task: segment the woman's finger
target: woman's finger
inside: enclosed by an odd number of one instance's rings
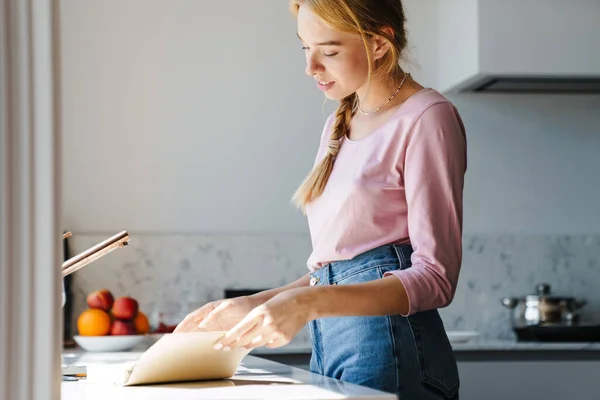
[[[276,338],[263,345],[269,348],[278,348],[288,343],[282,338],[284,337],[280,336],[277,336]]]
[[[202,328],[206,326],[214,317],[214,312],[215,310],[212,311],[207,313],[195,319],[196,327],[198,328]]]
[[[197,326],[198,324],[196,321],[198,317],[196,312],[191,312],[193,313],[188,314],[177,326],[174,331],[174,333],[187,332],[194,330]]]
[[[273,343],[277,341],[280,336],[275,333],[272,331],[268,332],[265,332],[260,336],[255,339],[251,344],[252,345],[247,347],[251,348],[255,348],[265,346],[270,343]]]
[[[215,308],[215,303],[209,303],[194,311],[188,314],[178,325],[174,331],[174,333],[185,332],[193,332],[197,330],[198,326],[205,318],[209,314],[224,302],[220,302]]]
[[[230,348],[248,347],[248,348],[252,347],[252,342],[261,337],[262,334],[264,334],[264,329],[262,324],[256,324],[249,330],[230,344],[229,347]]]
[[[203,328],[209,325],[214,319],[218,317],[220,313],[230,307],[232,303],[225,301],[222,302],[216,307],[209,312],[202,316],[198,321],[197,328]]]
[[[232,328],[220,339],[215,348],[220,344],[224,347],[229,347],[233,342],[242,337],[242,336],[256,325],[262,326],[264,323],[264,319],[263,310],[260,306],[249,312],[240,322],[239,322]]]
[[[220,338],[215,346],[215,349],[226,348],[230,348],[233,343],[257,325],[262,326],[262,316],[255,312],[250,312],[247,316],[231,329],[221,338]]]

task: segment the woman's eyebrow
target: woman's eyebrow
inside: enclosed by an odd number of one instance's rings
[[[327,41],[316,43],[317,46],[340,46],[343,44],[339,41],[335,40],[331,40]],[[298,38],[303,42],[304,42],[303,40],[297,32],[297,34]]]

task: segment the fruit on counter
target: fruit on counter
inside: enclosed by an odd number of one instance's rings
[[[138,334],[145,334],[150,332],[150,326],[148,318],[143,312],[139,311],[138,311],[137,315],[133,321],[133,322],[135,329]]]
[[[177,326],[176,324],[170,325],[168,325],[162,322],[160,322],[157,327],[152,333],[160,334],[169,333],[173,333]]]
[[[89,308],[96,308],[101,309],[105,311],[110,311],[113,306],[114,298],[112,294],[109,290],[105,289],[101,289],[90,293],[86,298],[86,302]]]
[[[137,315],[139,310],[139,306],[138,301],[130,297],[120,297],[115,300],[112,307],[111,312],[116,319],[130,321],[134,319]]]
[[[89,308],[80,314],[77,321],[77,327],[80,335],[85,336],[101,336],[108,335],[111,329],[112,322],[108,313],[102,309],[96,308]]]
[[[110,329],[110,335],[136,335],[137,333],[134,323],[130,321],[125,321],[117,319],[112,322]]]
[[[137,300],[131,297],[125,296],[120,297],[115,300],[112,293],[106,289],[101,289],[89,293],[86,299],[87,306],[89,307],[80,314],[77,320],[77,327],[80,335],[87,336],[128,335],[140,335],[152,333],[147,315],[141,311]]]

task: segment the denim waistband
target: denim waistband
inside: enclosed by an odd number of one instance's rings
[[[351,259],[331,262],[310,274],[311,277],[321,284],[333,284],[353,274],[374,268],[386,266],[396,266],[400,269],[405,269],[410,267],[410,257],[413,251],[411,244],[398,245],[390,244],[375,248],[358,255]]]

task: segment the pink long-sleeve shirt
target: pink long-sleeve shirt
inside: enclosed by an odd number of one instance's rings
[[[358,140],[343,139],[324,193],[306,208],[313,249],[306,265],[313,272],[329,262],[350,259],[366,251],[385,244],[412,244],[412,268],[386,273],[395,275],[403,283],[409,300],[408,316],[419,311],[447,306],[454,296],[462,259],[462,214],[464,177],[467,165],[465,127],[454,105],[434,89],[425,88],[408,98],[394,113],[393,117],[385,124],[365,137]],[[326,155],[328,142],[335,117],[333,113],[326,121],[316,158],[315,165]]]

